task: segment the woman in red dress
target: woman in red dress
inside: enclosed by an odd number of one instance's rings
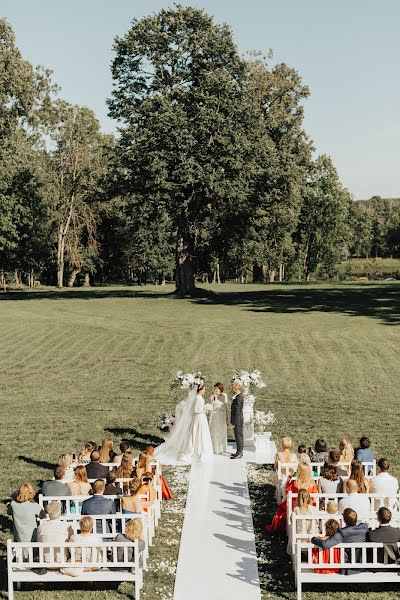
[[[340,553],[340,549],[332,547],[334,548],[321,550],[318,548],[312,548],[313,564],[328,564],[332,562],[334,563],[340,564],[341,560]],[[330,538],[337,532],[340,527],[339,523],[334,519],[329,519],[325,525],[326,536],[318,536],[319,538],[324,540]],[[317,568],[314,570],[318,573],[328,574],[341,572],[339,568],[330,568],[326,569],[322,568]],[[332,551],[332,561],[330,557]]]
[[[299,463],[297,470],[297,479],[293,479],[289,477],[285,487],[284,500],[278,505],[271,524],[266,526],[265,528],[269,533],[274,534],[286,530],[287,508],[287,497],[290,492],[298,494],[300,489],[305,489],[310,494],[319,492],[314,480],[312,472],[308,464],[304,463]],[[296,499],[294,498],[292,502],[292,509],[296,504]],[[313,505],[315,505],[315,500],[313,500]]]

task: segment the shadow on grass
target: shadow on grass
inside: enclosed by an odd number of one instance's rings
[[[154,435],[140,432],[134,428],[106,427],[104,430],[120,438],[129,440],[133,447],[137,448],[141,451],[143,451],[150,445],[156,446],[164,442],[164,439]]]
[[[30,457],[20,455],[16,458],[23,461],[26,463],[34,465],[44,469],[50,470],[54,471],[56,464],[45,461],[34,459]]]
[[[248,285],[244,291],[238,286],[237,291],[225,292],[223,286],[219,292],[200,287],[197,295],[189,299],[190,302],[205,305],[216,305],[237,306],[245,310],[256,312],[291,314],[315,312],[343,314],[351,316],[361,316],[379,319],[387,325],[400,325],[400,282],[376,282],[372,283],[318,284],[298,283],[265,285],[264,289],[250,290]],[[57,300],[121,298],[146,298],[153,299],[168,298],[179,301],[179,297],[165,292],[148,289],[126,288],[111,288],[75,288],[71,290],[19,291],[0,294],[0,300],[17,300],[48,299]]]

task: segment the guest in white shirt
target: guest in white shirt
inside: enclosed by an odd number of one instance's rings
[[[349,495],[342,498],[339,503],[339,514],[343,514],[345,509],[350,508],[356,512],[358,516],[358,523],[363,522],[368,522],[369,515],[371,511],[371,504],[369,499],[366,494],[358,492],[358,483],[354,480],[350,479],[345,482],[345,490]]]
[[[52,501],[47,506],[46,511],[48,518],[47,520],[43,520],[38,528],[38,541],[42,542],[57,543],[55,542],[63,543],[68,541],[73,532],[71,527],[67,522],[60,519],[61,513],[61,503],[57,501]],[[62,562],[64,559],[63,553],[60,548],[54,548],[54,562]],[[45,562],[53,562],[51,556],[51,550],[44,548],[43,557]]]
[[[399,484],[397,479],[389,474],[390,464],[387,458],[381,458],[378,462],[379,473],[371,479],[371,490],[374,494],[378,494],[382,497],[374,500],[375,508],[376,512],[382,505],[390,510],[393,510],[395,502],[395,498],[393,498],[397,493],[399,488]]]

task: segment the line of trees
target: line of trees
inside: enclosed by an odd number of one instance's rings
[[[49,70],[33,68],[20,54],[10,24],[0,19],[0,283],[4,286],[12,275],[17,285],[42,283],[73,286],[78,278],[84,283],[120,280],[161,283],[174,278],[179,295],[194,294],[196,277],[220,282],[230,278],[245,280],[307,279],[314,274],[332,276],[339,261],[348,256],[392,255],[399,252],[399,209],[375,198],[372,207],[356,204],[341,183],[330,157],[313,155],[313,145],[303,128],[303,103],[310,93],[297,72],[287,64],[270,65],[270,58],[254,53],[240,57],[229,26],[216,24],[208,14],[196,8],[177,6],[133,22],[126,36],[115,40],[112,72],[114,85],[108,112],[118,122],[119,136],[104,135],[92,110],[60,100]]]

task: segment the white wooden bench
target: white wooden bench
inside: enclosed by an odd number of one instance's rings
[[[373,583],[377,584],[388,583],[400,584],[400,567],[396,564],[388,563],[388,557],[384,544],[378,543],[365,542],[361,543],[343,544],[333,547],[329,551],[331,563],[323,563],[321,557],[322,549],[318,548],[318,564],[313,564],[313,551],[314,545],[310,543],[298,543],[297,548],[295,566],[295,575],[297,591],[297,600],[302,600],[302,585],[307,584],[342,584],[349,585],[355,583]],[[316,568],[331,569],[344,569],[363,570],[358,574],[347,575],[340,573],[317,573]],[[340,549],[340,563],[334,563],[334,549]],[[378,561],[378,551],[383,552],[384,562]],[[350,556],[350,561],[346,555],[346,551]],[[378,573],[372,571],[379,569]]]
[[[296,470],[299,462],[286,463],[279,461],[277,471],[276,469],[277,477],[276,496],[278,503],[282,501],[283,493],[289,474],[292,480],[297,480],[297,475]],[[375,460],[371,462],[362,462],[365,476],[368,480],[376,475],[376,462]],[[317,484],[323,470],[325,463],[310,463],[310,467],[313,473],[313,478]],[[334,465],[344,469],[349,469],[351,466],[351,462],[341,462]],[[342,480],[347,479],[349,476],[341,476]]]
[[[44,510],[49,502],[55,501],[60,502],[64,508],[62,514],[67,517],[76,516],[81,517],[81,512],[82,502],[93,497],[89,495],[73,496],[43,496],[41,493],[38,498],[38,502]],[[149,545],[152,545],[153,538],[155,534],[156,522],[156,512],[149,507],[151,509],[141,514],[146,515],[148,531]],[[130,519],[134,518],[136,513],[122,513],[121,505],[120,502],[116,512],[118,517],[126,516]],[[121,496],[115,496],[111,495],[106,498],[116,501],[114,500],[120,501]],[[140,495],[138,499],[146,501],[148,499],[146,495]],[[93,519],[98,519],[98,515],[93,515]],[[114,515],[107,515],[107,518],[111,518]]]
[[[389,498],[392,512],[400,512],[400,494],[396,494],[396,496],[390,497],[372,493],[367,493],[362,495],[375,501],[381,506],[385,506],[385,501]],[[320,493],[314,493],[310,494],[311,498],[315,501],[317,509],[318,507],[319,509],[321,500],[325,500],[325,505],[330,500],[338,504],[340,500],[349,495],[343,492],[343,493],[328,494]],[[286,524],[288,537],[290,525],[292,519],[294,500],[297,499],[298,493],[289,492],[287,499],[287,522]],[[373,508],[371,504],[371,513]]]
[[[90,546],[77,542],[52,543],[24,542],[14,542],[7,540],[8,600],[14,600],[14,583],[19,589],[22,583],[40,583],[55,582],[59,583],[84,582],[120,582],[124,581],[133,582],[135,586],[135,600],[140,600],[140,590],[143,585],[143,571],[140,565],[140,557],[138,541],[132,542],[103,542]],[[62,567],[96,569],[84,572],[75,577],[57,571]],[[128,560],[128,552],[130,548],[134,548],[134,562]],[[117,552],[118,548],[123,548],[123,561],[118,561]],[[48,569],[45,574],[40,575],[31,569]],[[82,560],[76,560],[76,549],[80,549]],[[44,550],[50,554],[47,561],[44,560]],[[66,552],[70,555],[70,559],[66,559]],[[65,551],[60,556],[60,549]],[[61,557],[61,561],[54,560]],[[88,557],[88,550],[91,551]],[[96,551],[92,552],[93,547]]]

